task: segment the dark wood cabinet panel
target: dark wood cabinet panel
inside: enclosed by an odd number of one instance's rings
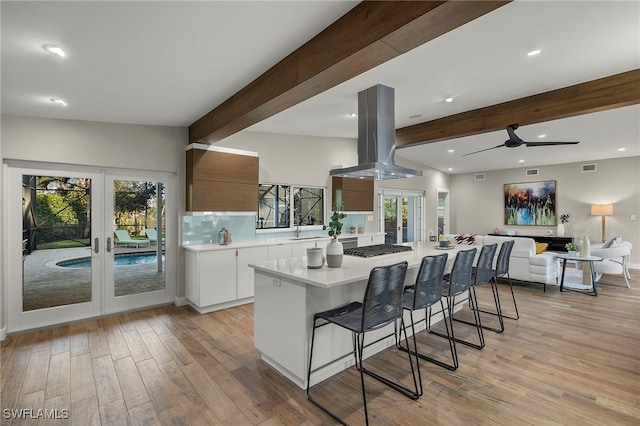
[[[258,157],[254,157],[213,151],[193,150],[193,168],[195,176],[200,180],[209,181],[225,182],[246,183],[258,183]]]
[[[374,211],[374,184],[372,180],[364,179],[359,179],[339,177],[332,177],[332,195],[334,204],[341,197],[344,211]]]
[[[186,211],[257,211],[258,195],[258,187],[259,159],[255,156],[242,155],[201,149],[189,149],[186,154]]]
[[[215,182],[199,180],[194,180],[192,194],[192,211],[257,211],[258,195],[258,185],[228,182]]]

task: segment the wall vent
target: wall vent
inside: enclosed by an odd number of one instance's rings
[[[590,164],[582,164],[581,167],[581,172],[595,172],[596,170],[596,164],[594,163]]]
[[[486,176],[485,173],[478,173],[480,174],[475,174],[475,179],[476,181],[480,181],[485,180]]]
[[[535,168],[537,169],[526,169],[526,176],[537,176],[539,173],[539,169]]]

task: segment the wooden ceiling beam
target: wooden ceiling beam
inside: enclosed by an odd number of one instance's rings
[[[464,24],[465,24],[508,3],[512,0],[494,1],[363,1],[316,36],[217,107],[189,126],[189,142],[216,142],[344,82]]]
[[[622,107],[640,103],[640,68],[630,71],[522,98],[453,115],[402,128],[396,130],[396,144],[398,148],[447,140],[505,129],[510,124],[527,125]]]

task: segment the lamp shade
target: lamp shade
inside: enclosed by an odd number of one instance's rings
[[[595,205],[591,205],[591,215],[602,216],[608,216],[613,214],[613,205],[611,204],[599,204]]]

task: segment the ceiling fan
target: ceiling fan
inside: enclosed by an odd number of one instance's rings
[[[486,151],[497,148],[504,147],[513,148],[521,146],[523,144],[527,147],[543,146],[560,145],[568,145],[577,144],[580,142],[554,142],[548,141],[532,142],[528,142],[524,141],[519,137],[515,133],[515,129],[519,128],[518,124],[511,124],[513,125],[508,125],[506,129],[509,136],[509,139],[503,144],[493,147],[469,153],[462,155],[465,156],[470,155]]]

